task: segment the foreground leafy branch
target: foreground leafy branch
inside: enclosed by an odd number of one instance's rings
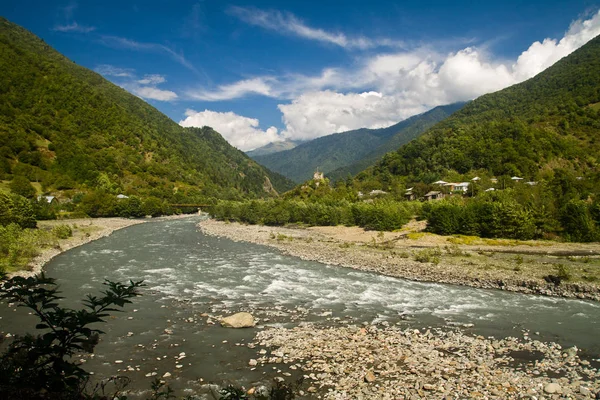
[[[130,299],[139,295],[138,289],[144,285],[142,281],[130,281],[128,285],[105,280],[106,289],[101,296],[86,295],[83,309],[75,310],[59,306],[60,297],[55,280],[42,274],[31,278],[15,277],[5,282],[0,288],[0,298],[30,309],[41,320],[35,327],[44,332],[38,335],[17,336],[10,345],[5,353],[0,356],[0,398],[85,398],[84,392],[89,373],[84,370],[72,359],[74,355],[81,353],[91,353],[98,342],[101,330],[90,327],[94,323],[105,322],[105,318],[113,312],[119,312],[126,304],[131,303]]]

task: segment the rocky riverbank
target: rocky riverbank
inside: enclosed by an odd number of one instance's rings
[[[424,233],[402,234],[369,232],[345,227],[309,228],[272,227],[222,222],[208,219],[199,223],[199,227],[205,234],[274,247],[287,254],[309,260],[414,280],[465,285],[480,288],[491,288],[524,293],[587,299],[600,301],[600,259],[596,258],[600,251],[599,244],[587,245],[544,242],[485,241],[473,244],[457,244],[459,238],[436,237]],[[548,276],[559,277],[559,284],[547,280]]]
[[[541,342],[531,338],[527,332],[523,339],[509,338],[500,340],[465,334],[458,331],[435,329],[425,330],[370,326],[318,327],[306,323],[292,329],[276,328],[261,331],[256,336],[255,345],[262,347],[257,358],[250,360],[250,366],[274,366],[285,378],[301,370],[305,381],[302,386],[303,394],[324,399],[441,399],[462,398],[503,399],[587,399],[600,397],[600,373],[597,366],[579,357],[577,348],[562,349],[558,344]]]

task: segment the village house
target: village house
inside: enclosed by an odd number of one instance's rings
[[[426,201],[437,200],[444,198],[444,193],[443,193],[439,191],[431,191],[426,194],[425,195],[424,197]]]
[[[416,195],[413,192],[413,187],[406,189],[404,196],[407,201],[412,201],[416,199]]]
[[[37,198],[38,202],[43,201],[52,205],[56,205],[59,203],[57,198],[54,196],[38,196]]]
[[[460,191],[458,192],[466,193],[468,190],[470,183],[468,182],[455,183],[449,182],[451,183],[446,183],[442,185],[447,188],[451,192]]]

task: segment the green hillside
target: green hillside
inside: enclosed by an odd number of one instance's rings
[[[265,155],[254,155],[253,158],[261,164],[297,182],[302,182],[311,178],[316,168],[328,175],[335,170],[331,178],[345,178],[350,174],[354,174],[373,164],[384,154],[411,140],[428,128],[448,116],[454,111],[460,108],[464,103],[454,105],[439,107],[422,114],[410,118],[392,126],[380,129],[361,129],[329,135],[301,144],[291,150]]]
[[[598,104],[600,100],[600,38],[597,37],[581,48],[533,78],[498,92],[482,96],[431,129],[423,135],[392,153],[388,153],[379,164],[358,176],[362,180],[377,180],[388,183],[395,176],[404,176],[410,181],[420,181],[431,182],[453,173],[466,174],[473,171],[485,170],[491,175],[515,175],[534,180],[541,174],[559,167],[583,174],[596,168],[600,154],[600,116]]]
[[[337,169],[328,173],[328,177],[333,181],[337,181],[355,175],[376,163],[381,157],[387,153],[395,150],[407,143],[440,121],[441,121],[462,108],[466,103],[461,102],[448,105],[436,107],[429,111],[403,121],[395,126],[398,130],[393,136],[360,159],[349,165]]]
[[[107,81],[99,75],[68,60],[30,32],[4,19],[0,19],[0,145],[0,180],[9,180],[23,175],[33,182],[40,182],[45,193],[71,189],[102,189],[130,194],[151,195],[167,198],[177,192],[181,200],[182,194],[189,193],[198,198],[232,198],[266,196],[273,195],[270,183],[278,190],[288,189],[291,183],[279,175],[270,172],[231,146],[216,132],[209,128],[183,128],[142,100]]]

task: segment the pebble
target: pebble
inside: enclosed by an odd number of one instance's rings
[[[591,396],[600,390],[600,372],[579,359],[577,354],[565,358],[559,344],[513,338],[497,339],[471,335],[455,329],[433,328],[426,330],[405,329],[375,325],[359,327],[353,325],[324,327],[306,323],[292,328],[268,328],[257,333],[254,341],[259,358],[251,360],[272,366],[278,372],[282,354],[284,362],[302,371],[306,381],[312,383],[306,391],[311,394],[319,393],[322,399],[373,399],[470,398],[493,399],[515,398],[542,399],[541,392],[551,395],[561,394],[572,398],[574,394]],[[540,354],[533,362],[519,362],[509,356],[514,351]],[[555,382],[548,382],[548,373],[557,373],[565,377]]]
[[[548,393],[549,394],[553,394],[558,393],[558,394],[562,393],[561,386],[557,383],[548,383],[544,388],[544,392]]]

